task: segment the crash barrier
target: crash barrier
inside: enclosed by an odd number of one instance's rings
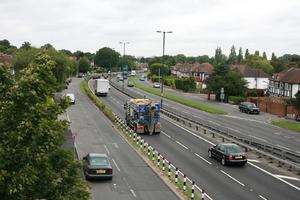
[[[208,120],[197,118],[197,120],[190,119],[193,118],[184,113],[178,113],[168,106],[164,105],[163,110],[162,108],[161,113],[189,128],[195,130],[196,132],[211,136],[213,138],[217,137],[222,139],[222,141],[230,141],[238,144],[245,148],[246,151],[251,150],[257,153],[258,155],[278,164],[279,167],[286,167],[290,171],[300,174],[300,153],[286,149],[277,145],[270,143],[264,142],[256,138],[249,135],[242,135],[238,133],[231,129],[225,128],[220,125],[208,121]],[[123,88],[115,82],[111,81],[111,85],[118,90],[127,95],[133,98],[143,98],[143,95],[128,89],[127,88]]]
[[[122,132],[126,135],[130,142],[146,156],[149,160],[153,162],[157,169],[159,169],[163,175],[167,176],[176,186],[185,195],[190,199],[197,199],[201,200],[208,199],[213,199],[208,195],[206,194],[204,189],[202,189],[198,186],[180,170],[175,166],[160,153],[130,128],[129,128],[123,120],[114,113],[113,114],[115,118],[115,123]],[[168,166],[168,171],[165,170],[165,166],[166,162]]]

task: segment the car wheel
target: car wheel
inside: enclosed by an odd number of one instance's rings
[[[223,157],[221,161],[221,163],[224,167],[226,165],[226,161],[224,157]]]
[[[212,155],[210,149],[208,152],[208,157],[211,158],[212,158]]]

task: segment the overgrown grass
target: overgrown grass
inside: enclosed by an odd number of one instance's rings
[[[113,123],[114,121],[114,117],[111,109],[107,107],[106,106],[103,102],[92,93],[88,86],[88,84],[86,80],[83,80],[80,84],[80,90],[83,90],[87,95],[95,104]]]
[[[286,121],[272,121],[271,123],[274,125],[279,126],[279,127],[288,129],[293,131],[300,132],[300,122]]]
[[[198,109],[209,113],[216,114],[223,114],[221,115],[228,114],[222,110],[205,105],[198,102],[196,102],[189,100],[173,95],[169,93],[164,93],[164,98],[171,100],[184,105]],[[153,94],[160,96],[160,91],[144,86],[136,82],[134,82],[134,86],[138,88]]]

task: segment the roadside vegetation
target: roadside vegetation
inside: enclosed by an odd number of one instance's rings
[[[279,127],[288,129],[292,131],[295,131],[300,133],[300,122],[286,121],[274,121],[270,122],[274,125],[275,125]]]

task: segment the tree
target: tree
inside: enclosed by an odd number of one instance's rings
[[[79,72],[83,73],[87,73],[89,71],[90,67],[90,63],[88,59],[89,58],[83,57],[78,61],[78,68]]]
[[[73,55],[71,51],[70,50],[62,49],[58,51],[62,53],[63,53],[68,56],[72,56]]]
[[[40,47],[43,49],[56,49],[49,43],[46,44]]]
[[[226,59],[227,60],[225,55],[223,54],[222,53],[221,47],[218,47],[215,51],[215,55],[213,61],[214,65],[217,65],[221,63],[225,63]]]
[[[13,52],[17,49],[16,47],[11,45],[9,41],[6,39],[2,40],[0,40],[0,52],[2,52],[8,54],[13,54]]]
[[[236,49],[235,51],[235,47],[234,44],[231,48],[231,49],[228,59],[228,64],[236,64],[238,62],[237,58]]]
[[[0,65],[1,78],[0,117],[0,127],[1,131],[0,140],[0,195],[2,199],[9,200],[36,199],[69,199],[84,200],[89,199],[89,195],[86,185],[81,179],[79,175],[80,166],[79,162],[75,160],[71,152],[61,149],[61,145],[64,141],[62,134],[66,129],[69,124],[65,121],[57,120],[58,114],[61,114],[67,108],[67,102],[64,100],[59,104],[53,101],[53,94],[55,91],[56,81],[52,71],[55,66],[55,62],[49,56],[44,53],[39,53],[29,66],[20,71],[20,75],[18,79],[14,79],[10,73],[8,67]]]
[[[277,58],[274,52],[273,52],[271,56],[271,61],[273,61],[273,62],[277,60]]]
[[[254,55],[259,56],[260,56],[260,53],[257,49],[254,54]]]
[[[153,75],[159,76],[160,73],[160,76],[168,76],[170,74],[170,70],[168,66],[164,64],[159,63],[155,63],[151,65],[150,68],[150,74]]]
[[[78,50],[72,54],[76,57],[77,61],[78,60],[82,57],[84,57],[84,52]]]
[[[265,72],[269,74],[272,74],[273,70],[273,66],[270,63],[270,61],[266,60],[259,56],[255,55],[249,55],[246,60],[244,60],[243,64],[245,64],[253,68],[261,69]]]
[[[209,63],[210,61],[210,59],[208,55],[204,55],[196,57],[196,62],[201,63]]]
[[[21,45],[21,47],[19,48],[23,49],[27,49],[31,48],[31,43],[26,41]]]
[[[245,59],[247,59],[250,54],[248,49],[246,49],[245,54]]]
[[[107,71],[112,69],[113,68],[117,67],[118,62],[119,64],[120,55],[119,53],[112,49],[107,47],[105,47],[100,49],[96,52],[96,54],[94,59],[94,63],[99,67],[105,68]]]
[[[243,54],[242,47],[239,48],[239,53],[237,59],[238,64],[241,64],[243,59]]]
[[[267,59],[267,57],[266,52],[263,52],[263,57],[266,61]]]
[[[300,112],[300,91],[298,91],[295,95],[294,107],[295,106]]]
[[[183,54],[176,54],[178,55],[174,56],[174,58],[177,64],[178,63],[186,63],[187,60],[185,55]]]

